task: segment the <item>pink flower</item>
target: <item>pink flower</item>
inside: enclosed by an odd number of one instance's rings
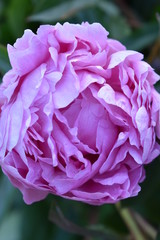
[[[142,61],[143,55],[137,52],[127,50],[120,42],[107,38],[108,33],[99,23],[90,24],[84,22],[82,25],[65,23],[63,26],[58,23],[54,26],[47,25],[41,26],[36,34],[29,30],[25,31],[24,35],[12,46],[7,47],[12,68],[4,77],[1,87],[0,146],[0,162],[2,170],[9,178],[15,187],[19,188],[23,194],[24,200],[27,204],[43,199],[50,193],[71,199],[93,204],[113,203],[122,199],[137,195],[140,190],[139,183],[144,180],[144,165],[150,162],[160,154],[160,147],[156,139],[160,138],[160,95],[155,91],[153,84],[157,82],[159,77],[147,63]]]

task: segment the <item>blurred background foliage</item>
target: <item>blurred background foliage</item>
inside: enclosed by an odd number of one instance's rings
[[[6,177],[0,171],[0,240],[64,240],[77,240],[81,239],[86,240],[135,239],[129,235],[130,233],[125,220],[125,210],[129,208],[130,215],[137,224],[142,233],[143,237],[139,235],[136,240],[154,239],[160,240],[160,159],[156,159],[153,163],[146,167],[146,180],[141,184],[142,190],[138,196],[121,202],[121,206],[116,207],[115,205],[91,206],[83,203],[66,200],[58,197],[50,196],[43,201],[28,206],[24,204],[22,197],[19,191],[14,189]],[[81,23],[82,21],[95,22],[99,22],[110,32],[109,37],[117,39],[124,43],[128,49],[132,49],[137,50],[143,53],[146,61],[150,63],[157,73],[160,73],[160,0],[115,0],[113,1],[105,0],[25,0],[0,0],[0,81],[7,70],[11,69],[7,54],[6,47],[7,44],[13,44],[17,38],[22,36],[25,28],[31,28],[35,33],[40,24],[52,24],[68,21],[74,23]],[[155,86],[160,93],[160,82]]]

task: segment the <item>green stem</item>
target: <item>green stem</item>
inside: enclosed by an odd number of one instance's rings
[[[116,207],[118,211],[125,223],[134,239],[135,240],[145,240],[145,238],[141,232],[134,219],[133,218],[131,213],[129,209],[127,208],[121,208],[120,203],[119,201],[116,205]]]
[[[154,230],[154,227],[149,224],[146,220],[142,218],[142,216],[135,212],[132,212],[132,213],[134,217],[134,218],[143,231],[144,232],[152,239],[154,239],[152,240],[156,239],[157,232],[155,228]]]

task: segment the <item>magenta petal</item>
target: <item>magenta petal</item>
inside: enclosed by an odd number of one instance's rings
[[[23,103],[25,109],[26,107],[26,109],[30,106],[37,94],[39,90],[46,68],[45,64],[36,69],[27,76],[26,76],[22,85],[21,88],[20,93],[21,91],[21,96]]]
[[[60,82],[57,83],[55,89],[56,87],[56,90],[53,95],[53,97],[54,103],[56,108],[62,108],[67,106],[73,101],[74,101],[79,94],[78,90],[79,86],[78,81],[75,77],[74,71],[73,73],[70,65],[68,65],[66,69]]]
[[[47,54],[47,50],[46,46],[41,43],[37,38],[30,30],[26,30],[22,38],[18,40],[14,46],[8,45],[8,50],[9,56],[11,63],[12,66],[19,75],[22,76],[29,72],[42,63],[46,58],[48,53]],[[38,50],[41,49],[41,51]]]
[[[128,178],[128,172],[126,168],[124,167],[123,167],[118,170],[113,171],[108,173],[106,177],[106,174],[100,175],[94,177],[94,181],[99,183],[103,185],[107,185],[111,186],[116,183],[119,184],[123,184]]]
[[[149,163],[160,154],[160,96],[153,86],[159,78],[150,65],[142,61],[143,55],[131,50],[127,50],[120,42],[113,39],[108,39],[108,32],[98,23],[90,24],[86,22],[81,24],[58,23],[54,26],[50,25],[40,26],[36,35],[30,30],[26,30],[23,36],[17,40],[13,46],[8,45],[8,52],[12,68],[4,77],[0,89],[0,166],[12,183],[16,187],[22,192],[24,201],[28,204],[44,199],[49,193],[70,199],[96,205],[116,202],[126,198],[136,196],[141,189],[139,185],[145,178],[144,165]]]
[[[149,121],[149,117],[147,111],[144,106],[140,108],[139,109],[136,115],[136,119],[135,117],[136,121],[137,127],[140,133],[144,133],[142,132],[145,131],[148,127]]]
[[[8,147],[7,147],[10,152],[16,145],[18,141],[22,124],[23,112],[23,107],[20,95],[19,95],[15,103],[14,103],[10,112],[10,128],[9,132]]]
[[[143,55],[137,52],[128,50],[124,50],[126,51],[119,51],[111,55],[111,58],[108,68],[109,69],[113,68],[118,65],[122,62],[124,62],[125,59],[129,59],[127,60],[133,59],[133,61],[136,60],[134,61],[141,60],[143,57]]]

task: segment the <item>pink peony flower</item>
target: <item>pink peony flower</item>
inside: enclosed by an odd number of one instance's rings
[[[50,193],[71,199],[93,204],[113,203],[122,199],[137,195],[140,190],[139,184],[144,180],[144,164],[148,164],[160,154],[160,147],[156,139],[160,138],[160,95],[155,91],[153,84],[157,82],[159,77],[147,63],[142,61],[143,55],[137,52],[127,50],[120,42],[107,38],[108,32],[98,23],[91,24],[85,23],[80,25],[66,23],[62,26],[58,23],[54,26],[47,25],[41,26],[36,34],[29,30],[25,31],[24,35],[12,46],[7,46],[12,69],[5,75],[0,89],[1,93],[0,101],[1,105],[0,128],[0,162],[2,170],[9,178],[15,187],[19,188],[23,194],[24,200],[27,204],[43,199]]]

